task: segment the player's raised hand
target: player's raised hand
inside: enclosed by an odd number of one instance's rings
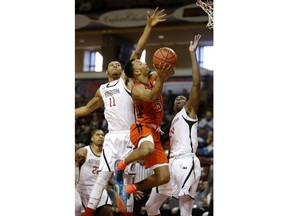
[[[202,36],[203,35],[198,34],[194,36],[194,41],[190,41],[189,51],[193,53],[194,51],[195,53],[198,46],[198,44]]]
[[[160,12],[158,9],[160,8],[157,7],[152,15],[151,16],[150,11],[147,11],[147,24],[151,27],[155,26],[157,23],[165,21],[166,19],[163,18],[167,15],[164,13],[164,9],[163,8]]]
[[[170,64],[168,64],[160,62],[158,68],[153,64],[154,68],[157,72],[157,75],[160,79],[165,80],[166,80],[174,74],[174,71]]]

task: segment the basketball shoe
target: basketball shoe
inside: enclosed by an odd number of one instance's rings
[[[117,184],[118,185],[122,185],[123,187],[123,174],[124,170],[120,170],[117,166],[117,165],[120,160],[119,159],[115,161],[114,166],[114,175],[113,177],[115,185]]]
[[[116,201],[116,204],[120,212],[125,213],[126,213],[127,207],[127,200],[128,200],[130,196],[129,194],[124,187],[123,184],[115,184],[114,188],[114,192]]]

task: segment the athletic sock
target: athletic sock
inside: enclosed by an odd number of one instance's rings
[[[87,207],[83,216],[93,216],[95,211],[95,209],[90,209],[92,208]]]
[[[137,189],[135,185],[134,184],[130,184],[125,186],[125,190],[130,194],[136,193],[137,191]]]

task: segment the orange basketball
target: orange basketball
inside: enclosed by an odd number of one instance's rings
[[[167,47],[162,47],[155,51],[155,52],[153,56],[153,63],[157,69],[159,66],[160,61],[162,63],[170,64],[172,69],[173,68],[174,68],[176,64],[177,60],[177,56],[175,52],[171,48]]]

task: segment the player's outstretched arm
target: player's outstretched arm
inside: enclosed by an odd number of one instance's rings
[[[86,105],[75,109],[75,116],[78,117],[84,116],[88,115],[98,108],[102,106],[104,102],[103,101],[100,93],[100,89],[98,89],[95,95]]]
[[[194,40],[190,42],[189,50],[191,59],[192,67],[192,86],[187,103],[186,102],[185,107],[187,114],[194,118],[196,118],[197,117],[198,107],[200,99],[200,90],[201,92],[200,85],[200,71],[199,66],[197,61],[196,52],[198,45],[199,42],[202,36],[203,35],[198,34],[196,36],[195,34]]]
[[[151,16],[150,11],[147,11],[147,22],[143,32],[137,43],[136,49],[133,51],[130,57],[130,59],[140,59],[143,51],[145,48],[152,29],[157,23],[165,21],[167,19],[164,19],[166,15],[164,12],[164,9],[160,11],[158,9],[158,7],[157,7],[152,15]],[[125,83],[129,90],[130,89],[131,89],[133,85],[133,83],[132,79],[127,77],[124,72],[123,74],[122,72],[122,77],[125,81]]]
[[[147,11],[147,22],[143,32],[139,40],[138,41],[135,51],[132,54],[130,58],[131,59],[135,58],[136,59],[140,59],[141,56],[143,51],[144,50],[149,37],[151,32],[152,28],[153,27],[160,22],[162,22],[166,20],[167,19],[164,19],[166,15],[164,12],[164,9],[160,11],[158,9],[158,7],[157,7],[152,15],[151,16],[150,11]]]

